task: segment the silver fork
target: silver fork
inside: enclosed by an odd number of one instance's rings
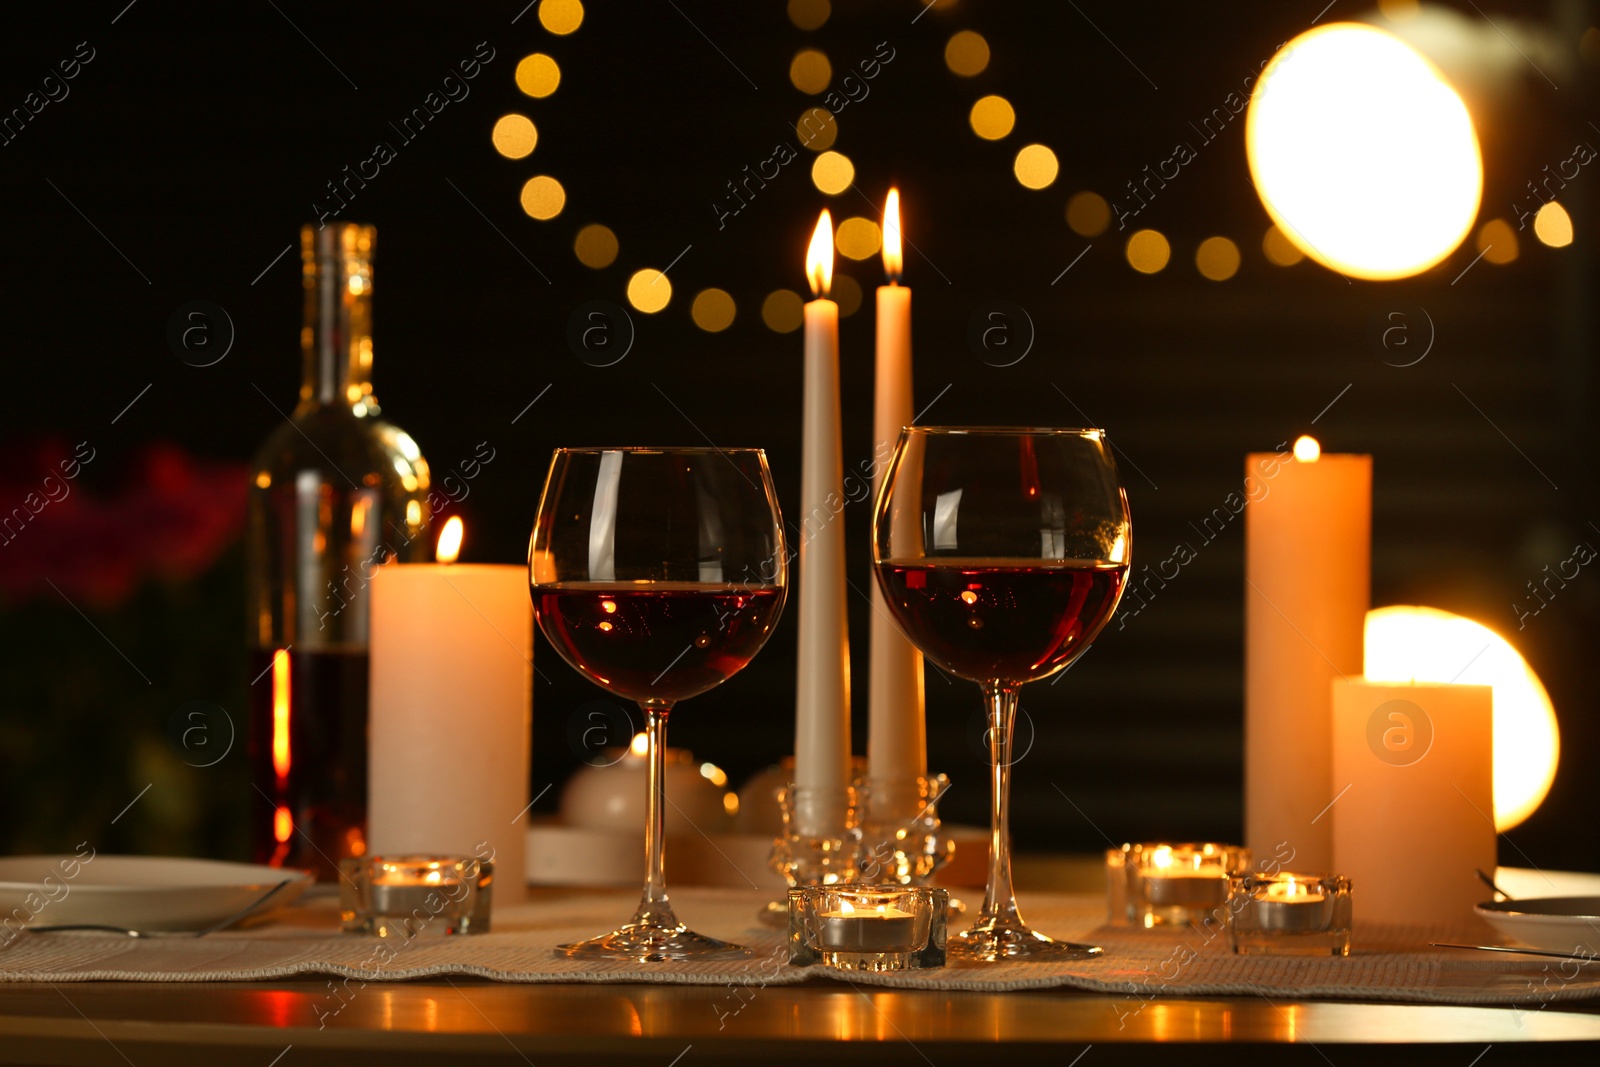
[[[108,924],[61,924],[25,928],[25,932],[37,934],[80,931],[97,931],[122,934],[132,938],[181,937],[200,937],[222,930],[247,917],[265,904],[276,894],[296,880],[292,878],[280,882],[248,906],[205,928],[195,931],[144,931]]]

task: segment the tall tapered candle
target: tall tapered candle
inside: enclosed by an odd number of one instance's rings
[[[1295,870],[1333,870],[1332,821],[1325,813],[1337,796],[1331,768],[1332,714],[1330,680],[1361,675],[1365,613],[1369,607],[1371,456],[1322,454],[1314,438],[1300,437],[1292,458],[1264,452],[1248,456],[1244,494],[1246,574],[1245,843],[1259,856],[1287,855],[1282,848],[1293,849]]]
[[[803,451],[799,562],[799,633],[795,755],[796,819],[802,835],[838,837],[843,829],[843,789],[850,784],[850,690],[846,587],[837,304],[828,299],[834,254],[831,216],[823,210],[805,258],[807,274],[815,298],[804,306]]]
[[[877,583],[872,584],[868,774],[875,788],[898,793],[927,772],[922,656],[892,621]],[[903,264],[902,237],[898,189],[890,189],[885,206],[883,222],[883,263],[889,284],[879,287],[876,296],[876,362],[873,473],[874,496],[878,491],[902,428],[912,422],[911,289],[900,284]],[[914,815],[920,802],[912,789],[906,799]]]

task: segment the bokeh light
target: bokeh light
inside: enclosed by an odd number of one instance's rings
[[[1015,112],[1008,100],[998,95],[989,95],[981,98],[973,105],[969,117],[971,127],[978,136],[987,140],[999,140],[1008,135],[1015,125]]]
[[[584,9],[580,0],[539,0],[538,17],[541,24],[552,34],[563,36],[576,31],[580,26],[584,17]]]
[[[1165,268],[1170,259],[1170,244],[1164,235],[1154,229],[1142,229],[1131,235],[1126,245],[1126,257],[1128,262],[1136,271],[1146,274],[1155,274]]]
[[[827,89],[832,77],[831,63],[824,53],[815,49],[806,49],[797,53],[791,61],[789,75],[792,84],[801,91],[813,95],[822,93]]]
[[[843,220],[838,226],[835,235],[836,248],[841,255],[854,260],[863,260],[877,254],[881,248],[881,231],[877,222],[861,216],[854,216]]]
[[[731,295],[722,289],[708,288],[697,294],[691,306],[691,316],[696,325],[706,332],[716,333],[727,329],[734,321],[736,314],[736,305]]]
[[[813,183],[818,190],[828,195],[835,195],[849,188],[854,180],[855,168],[850,159],[841,153],[829,150],[818,155],[813,162],[811,173]]]
[[[502,156],[512,159],[521,159],[532,153],[537,145],[537,129],[531,120],[521,114],[511,113],[503,116],[496,122],[492,130],[491,139],[495,148]]]
[[[1534,231],[1538,240],[1547,246],[1559,248],[1571,244],[1573,240],[1573,228],[1570,216],[1560,203],[1552,200],[1543,205],[1535,216],[1534,223]]]
[[[518,64],[515,70],[515,80],[518,87],[525,94],[535,98],[546,98],[557,90],[561,79],[560,67],[553,58],[543,53],[533,53],[523,58]]]
[[[1485,261],[1498,265],[1508,264],[1516,260],[1520,251],[1520,243],[1515,231],[1504,218],[1495,218],[1484,224],[1477,233],[1476,246]]]
[[[1278,226],[1272,224],[1264,234],[1262,244],[1263,253],[1270,262],[1277,266],[1284,267],[1293,266],[1304,259],[1305,255],[1297,245],[1288,238]]]
[[[1479,145],[1470,114],[1459,95],[1427,59],[1387,31],[1363,24],[1337,23],[1312,29],[1283,47],[1265,70],[1252,96],[1246,120],[1246,144],[1252,178],[1274,223],[1311,258],[1341,273],[1375,281],[1416,275],[1445,259],[1470,232],[1481,199],[1483,176]]]
[[[1553,783],[1560,756],[1560,738],[1555,712],[1544,686],[1517,650],[1501,636],[1476,621],[1433,607],[1397,606],[1371,610],[1366,617],[1364,675],[1378,682],[1434,682],[1493,686],[1493,785],[1496,829],[1503,833],[1524,821],[1543,801]]]
[[[1094,237],[1104,232],[1110,223],[1111,215],[1109,204],[1103,197],[1093,191],[1082,191],[1070,198],[1066,207],[1066,219],[1071,229],[1080,236]]]
[[[558,180],[552,177],[541,175],[529,179],[522,188],[520,199],[522,208],[530,217],[541,220],[546,220],[556,217],[564,207],[566,197],[564,189]]]
[[[801,326],[803,319],[803,300],[799,293],[788,289],[781,289],[769,293],[762,303],[761,316],[765,325],[775,332],[782,334],[791,333]]]
[[[990,62],[990,50],[986,40],[981,34],[967,29],[953,35],[947,42],[944,53],[945,63],[950,70],[958,75],[970,77],[982,72]]]
[[[619,245],[616,235],[610,228],[602,224],[594,223],[585,226],[579,230],[574,242],[574,252],[582,264],[594,269],[602,269],[611,265],[618,255]]]
[[[837,137],[838,129],[837,121],[831,112],[821,107],[815,107],[805,110],[796,123],[796,134],[802,146],[816,152],[821,152],[831,147]]]
[[[630,278],[627,285],[627,299],[634,308],[645,313],[655,313],[665,308],[670,301],[672,291],[670,281],[664,273],[653,268],[645,268],[635,272]]]
[[[1239,268],[1241,260],[1240,250],[1234,242],[1227,237],[1213,236],[1202,241],[1196,252],[1196,267],[1201,275],[1212,281],[1224,281],[1232,277]]]
[[[831,5],[829,0],[788,0],[787,13],[790,20],[797,28],[808,31],[817,29],[826,23],[831,14]]]
[[[1036,190],[1046,188],[1054,182],[1059,172],[1059,164],[1055,153],[1043,144],[1030,144],[1020,150],[1014,160],[1013,169],[1017,180],[1025,187]]]
[[[841,272],[836,272],[831,280],[830,297],[838,305],[841,318],[848,318],[861,308],[863,297],[862,287],[850,276]]]

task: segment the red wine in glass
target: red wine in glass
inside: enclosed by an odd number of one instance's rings
[[[1110,618],[1127,572],[1126,564],[1076,561],[1020,564],[1014,560],[929,558],[913,563],[886,561],[877,565],[889,608],[911,641],[944,671],[967,679],[995,679],[1020,684],[1045,678],[1074,660]]]
[[[768,587],[749,589],[718,583],[657,582],[642,584],[567,582],[535,588],[532,596],[546,636],[572,666],[613,693],[635,701],[651,699],[675,703],[706,692],[742,669],[762,647],[784,601],[779,589]]]

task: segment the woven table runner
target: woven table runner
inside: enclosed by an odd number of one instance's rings
[[[598,935],[628,918],[635,899],[629,893],[599,890],[499,909],[491,934],[395,942],[338,932],[335,902],[324,897],[290,908],[266,925],[194,938],[65,933],[24,935],[0,953],[0,981],[245,981],[329,974],[353,989],[363,983],[460,975],[509,982],[634,982],[742,986],[787,984],[837,975],[821,967],[788,966],[785,932],[760,925],[755,918],[767,894],[717,889],[686,889],[672,893],[678,915],[694,929],[752,947],[753,958],[735,963],[644,964],[579,962],[555,955],[554,945]],[[990,992],[1064,987],[1119,995],[1119,1009],[1137,1013],[1147,1001],[1164,996],[1238,995],[1520,1006],[1533,1011],[1550,1002],[1600,996],[1600,964],[1428,948],[1428,940],[1484,940],[1486,931],[1357,926],[1355,952],[1348,958],[1239,957],[1229,952],[1224,935],[1170,927],[1151,931],[1103,927],[1105,901],[1092,895],[1024,894],[1020,903],[1031,925],[1055,937],[1101,944],[1106,955],[1088,961],[971,965],[887,974],[851,973],[847,979],[857,985]],[[951,924],[959,931],[971,917]]]

